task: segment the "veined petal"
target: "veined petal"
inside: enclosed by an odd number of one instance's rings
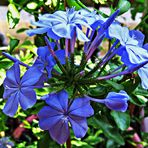
[[[4,90],[3,97],[4,99],[9,98],[11,94],[16,93],[14,92],[18,91],[18,87],[12,83],[7,79],[5,79],[4,82]]]
[[[40,110],[38,114],[39,120],[39,124],[40,128],[44,130],[48,130],[54,126],[58,122],[62,119],[64,115],[60,112],[56,110],[55,110],[49,106],[46,106],[44,107]]]
[[[90,104],[90,100],[87,98],[76,98],[71,105],[69,109],[70,116],[71,115],[73,115],[83,117],[89,117],[93,115],[94,113],[94,111]]]
[[[80,41],[84,42],[88,42],[89,40],[83,32],[77,27],[76,26],[76,31],[77,37]]]
[[[65,64],[65,50],[56,50],[55,53],[59,60],[61,64]]]
[[[43,34],[47,32],[49,32],[47,31],[51,28],[47,27],[45,28],[39,28],[28,30],[26,32],[28,36],[32,36],[38,34]]]
[[[60,144],[64,144],[67,140],[69,136],[70,133],[68,124],[68,120],[60,120],[60,121],[56,123],[53,127],[49,129],[50,136],[56,141]]]
[[[51,55],[50,54],[49,50],[47,46],[41,46],[43,47],[38,47],[37,53],[39,57],[40,56],[42,59],[43,60],[45,60],[47,56]]]
[[[144,44],[143,48],[147,50],[148,52],[148,43]]]
[[[49,29],[47,33],[47,36],[53,39],[58,40],[61,38],[53,32],[52,29]]]
[[[141,31],[135,30],[130,30],[129,33],[131,37],[132,38],[138,41],[138,46],[142,47],[143,45],[145,36],[144,35]]]
[[[146,65],[139,69],[138,72],[139,77],[140,75],[141,80],[141,84],[144,89],[148,89],[148,64],[146,64]]]
[[[32,67],[28,69],[23,76],[21,80],[22,87],[29,86],[31,86],[37,83],[42,75],[42,72],[36,67]]]
[[[60,37],[71,38],[72,38],[72,34],[73,32],[74,26],[73,26],[69,24],[66,25],[65,23],[61,23],[56,25],[55,24],[52,28],[52,31],[57,35]]]
[[[20,70],[19,63],[17,62],[15,62],[13,66],[6,72],[6,80],[7,78],[9,82],[10,79],[10,82],[14,83],[16,85],[20,83]]]
[[[66,112],[68,107],[68,96],[67,92],[63,90],[63,91],[56,93],[52,93],[48,95],[46,99],[44,98],[47,104],[51,107],[62,112]]]
[[[30,88],[22,88],[19,94],[20,94],[19,100],[20,106],[21,106],[23,110],[25,110],[33,106],[36,102],[36,94],[34,90]]]
[[[19,97],[19,96],[17,92],[13,94],[10,96],[10,99],[9,97],[4,107],[3,112],[7,115],[11,117],[13,117],[16,112],[18,108],[19,100],[18,101]]]
[[[144,49],[140,47],[136,46],[128,45],[126,48],[127,54],[128,52],[129,61],[133,64],[137,64],[147,60],[148,58],[148,54],[147,50]],[[128,57],[123,57],[126,58]]]
[[[71,115],[73,115],[83,117],[89,117],[93,115],[94,113],[94,111],[90,104],[90,103],[89,99],[85,98],[78,98],[76,99],[75,99],[69,109],[70,116]]]
[[[70,115],[69,120],[70,122],[75,135],[77,138],[80,138],[84,137],[88,129],[87,122],[86,118],[83,117],[71,116]]]

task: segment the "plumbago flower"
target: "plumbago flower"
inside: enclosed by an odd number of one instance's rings
[[[86,133],[88,128],[87,126],[86,117],[89,117],[93,115],[95,113],[90,105],[90,103],[89,99],[85,98],[76,98],[74,101],[70,100],[73,102],[68,102],[68,96],[67,92],[63,91],[62,91],[58,93],[53,93],[45,96],[44,98],[48,106],[43,107],[38,114],[39,118],[39,123],[40,127],[44,130],[48,130],[50,134],[50,136],[60,144],[62,144],[66,142],[68,138],[70,133],[69,128],[69,121],[71,125],[75,135],[77,138],[81,138],[85,136]]]
[[[37,51],[38,57],[35,62],[33,66],[35,66],[39,68],[43,73],[45,68],[48,74],[48,78],[52,77],[51,76],[51,72],[53,68],[56,64],[56,62],[50,52],[47,46],[41,46],[43,47],[39,47]],[[65,50],[59,50],[55,51],[55,54],[59,60],[61,64],[65,64],[65,57],[62,55],[65,55]],[[54,49],[54,45],[50,43],[49,43],[52,49]]]
[[[145,45],[143,46],[144,39],[144,35],[139,31],[133,30],[129,31],[127,27],[122,27],[119,25],[114,25],[116,26],[112,26],[109,30],[109,34],[110,36],[115,38],[119,40],[121,45],[119,48],[118,54],[121,56],[121,60],[129,67],[136,65],[145,61],[148,61],[148,54],[147,45]],[[138,73],[141,79],[142,83],[142,87],[146,89],[148,89],[148,80],[147,82],[148,74],[148,63],[138,70]]]
[[[94,11],[90,12],[83,10],[76,11],[73,9],[69,9],[66,11],[57,11],[52,14],[45,14],[39,17],[39,21],[34,23],[38,28],[27,31],[28,35],[42,34],[47,33],[48,38],[45,36],[46,45],[38,48],[37,52],[38,56],[33,65],[29,66],[6,53],[2,54],[14,62],[14,64],[7,72],[4,84],[5,91],[3,97],[8,99],[8,100],[3,110],[4,113],[10,116],[14,116],[19,105],[25,110],[33,106],[36,102],[36,96],[34,88],[41,88],[48,87],[55,91],[46,94],[49,94],[40,98],[46,102],[47,105],[40,110],[38,114],[40,128],[44,130],[48,130],[51,137],[60,144],[66,143],[70,136],[70,129],[72,128],[76,137],[81,138],[85,136],[88,128],[87,123],[87,118],[94,115],[94,111],[89,102],[94,102],[103,104],[108,108],[112,110],[124,112],[127,110],[129,97],[127,93],[123,90],[116,92],[109,92],[108,95],[104,95],[104,99],[98,99],[99,92],[97,98],[92,98],[88,91],[93,86],[97,87],[101,82],[106,83],[106,80],[113,79],[109,81],[114,81],[113,78],[133,73],[133,72],[138,71],[139,76],[146,81],[142,81],[142,86],[147,89],[148,87],[148,65],[148,44],[143,45],[144,35],[140,32],[134,30],[130,31],[125,27],[121,27],[119,23],[115,23],[115,19],[121,10],[117,10],[109,17],[104,19]],[[97,57],[93,68],[88,69],[92,57],[94,52],[98,52],[98,47],[101,46],[102,41],[106,38],[112,40],[113,44],[103,58]],[[104,69],[107,63],[113,63],[110,60],[116,55],[121,57],[121,61],[124,63],[105,76],[106,72]],[[84,42],[84,50],[77,50],[75,47],[76,39]],[[20,79],[20,70],[19,65],[25,66],[28,69]],[[77,55],[81,56],[80,65],[76,64],[75,59]],[[82,31],[83,26],[87,27],[86,36]],[[49,38],[56,39],[55,43],[49,42]],[[62,47],[62,51],[60,46],[64,39],[65,43]],[[105,35],[109,32],[109,38]]]
[[[84,26],[90,28],[89,24],[88,24],[86,19],[76,11],[75,10],[74,8],[70,8],[72,9],[67,9],[67,11],[56,11],[55,13],[51,14],[45,14],[41,16],[39,16],[39,21],[34,23],[33,24],[41,28],[38,28],[26,31],[28,32],[26,33],[30,36],[37,34],[40,34],[47,33],[47,34],[49,37],[57,40],[61,38],[65,38],[72,39],[74,36],[75,31],[76,33],[77,38],[81,41],[89,41],[89,40],[83,32],[82,33],[81,27]]]
[[[35,88],[36,83],[38,82],[42,74],[36,67],[33,67],[27,70],[21,79],[20,78],[20,70],[19,63],[17,62],[7,71],[5,80],[4,81],[4,91],[3,98],[8,99],[6,104],[4,107],[3,112],[9,116],[13,117],[18,108],[18,104],[19,105],[21,106],[23,110],[25,110],[33,106],[36,102],[36,94],[33,88]]]

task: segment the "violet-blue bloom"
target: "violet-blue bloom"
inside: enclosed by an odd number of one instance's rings
[[[39,69],[38,69],[35,67],[29,68],[25,73],[21,79],[20,78],[20,70],[19,63],[17,62],[7,71],[5,80],[4,81],[4,92],[3,97],[4,99],[8,99],[4,107],[3,112],[9,116],[13,117],[18,108],[18,104],[19,105],[21,106],[23,110],[25,110],[33,106],[36,102],[36,94],[34,90],[33,89],[38,81],[39,81],[42,74]]]
[[[129,96],[128,95],[125,91],[122,90],[118,93],[114,92],[110,92],[105,99],[97,99],[89,97],[88,97],[91,101],[95,101],[96,102],[105,104],[109,109],[117,111],[125,112],[127,109],[128,105],[127,101],[129,100]]]
[[[110,26],[109,30],[109,34],[110,36],[119,40],[121,44],[121,46],[120,46],[118,54],[120,55],[122,59],[121,59],[127,66],[132,64],[136,64],[146,61],[148,58],[148,51],[138,45],[139,44],[141,44],[139,40],[141,38],[143,41],[143,37],[142,37],[139,32],[138,36],[139,34],[138,40],[136,40],[135,35],[131,37],[129,31],[127,27],[123,27],[117,24],[116,25]]]
[[[77,38],[81,41],[89,41],[89,40],[86,36],[82,31],[81,27],[84,26],[90,28],[91,28],[88,24],[86,19],[76,11],[75,10],[74,8],[70,8],[72,9],[67,9],[67,11],[57,11],[52,14],[45,14],[41,16],[39,16],[39,21],[34,23],[33,24],[41,28],[38,28],[26,31],[28,32],[26,33],[30,36],[37,34],[40,34],[47,33],[47,34],[49,37],[57,40],[61,38],[65,38],[72,39],[74,35],[75,31]]]
[[[56,63],[47,46],[41,46],[43,47],[39,47],[37,51],[38,57],[33,66],[36,66],[43,72],[44,69],[46,69],[48,73],[48,78],[52,77],[51,76],[51,72]],[[56,49],[55,54],[59,60],[61,64],[65,64],[65,50],[57,50]],[[50,44],[52,48],[53,50],[54,48],[54,44],[53,46],[50,42]]]
[[[128,28],[124,27],[119,26],[121,25],[116,25],[116,27],[111,27],[110,31],[109,29],[109,34],[113,37],[114,37],[121,41],[120,42],[122,46],[120,46],[119,52],[118,52],[121,57],[122,61],[129,67],[133,66],[133,67],[143,62],[148,60],[148,54],[147,45],[144,45],[143,47],[144,38],[145,36],[139,31],[133,30],[129,31]],[[138,75],[140,76],[142,83],[141,83],[143,88],[146,89],[148,89],[148,64],[146,64],[138,70]]]
[[[52,93],[42,98],[45,100],[48,105],[48,106],[43,107],[38,114],[39,118],[39,126],[44,130],[48,130],[50,134],[51,137],[60,144],[62,144],[66,142],[68,138],[70,133],[69,128],[69,122],[71,125],[75,135],[77,138],[81,138],[85,136],[86,133],[88,128],[86,118],[92,116],[94,113],[93,108],[91,107],[89,99],[84,97],[85,98],[76,98],[71,104],[68,100],[68,96],[67,92],[63,90],[63,91],[56,93]]]

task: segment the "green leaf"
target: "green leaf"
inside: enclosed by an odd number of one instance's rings
[[[82,9],[82,7],[78,4],[77,0],[66,0],[67,3],[69,7],[75,7],[76,10]]]
[[[122,137],[119,133],[118,130],[108,123],[100,116],[98,120],[94,117],[93,117],[88,120],[89,124],[93,126],[93,127],[99,129],[97,128],[101,128],[105,136],[108,137],[108,138],[113,140],[117,143],[121,145],[122,145],[126,144],[124,143],[124,139]]]
[[[131,79],[123,82],[122,85],[124,86],[124,90],[129,94],[131,94],[138,86],[140,82],[140,78],[138,77],[134,78],[136,79]],[[132,86],[132,87],[131,88],[131,86]]]
[[[111,86],[117,90],[123,90],[124,88],[124,86],[115,82],[111,81],[112,80],[107,80],[106,82],[111,85]]]
[[[10,38],[9,46],[10,46],[9,52],[12,53],[13,50],[18,46],[19,42],[19,40],[18,39]]]
[[[15,27],[18,23],[20,19],[20,14],[18,10],[14,4],[9,4],[8,6],[7,19],[9,26],[11,29]]]
[[[16,33],[22,33],[27,30],[29,29],[27,28],[21,28],[17,30]]]
[[[37,148],[52,148],[52,147],[56,148],[60,148],[60,146],[55,142],[51,139],[48,132],[44,132],[42,136],[41,134],[41,137],[39,141],[38,140]]]
[[[111,115],[114,119],[117,125],[120,129],[124,131],[125,130],[130,126],[130,115],[127,113],[119,112],[115,111],[111,111]]]

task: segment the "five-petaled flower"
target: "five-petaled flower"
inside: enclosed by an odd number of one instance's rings
[[[75,33],[76,33],[77,38],[81,41],[89,41],[89,40],[86,36],[82,31],[82,26],[84,26],[90,28],[91,28],[84,16],[78,13],[80,12],[76,11],[75,10],[74,8],[70,8],[72,9],[67,9],[67,11],[57,11],[52,14],[45,14],[41,16],[39,16],[39,20],[38,22],[34,22],[33,24],[41,28],[31,29],[33,30],[28,30],[27,33],[30,36],[32,36],[36,34],[40,34],[47,33],[47,34],[49,37],[57,40],[61,38],[66,38],[71,39],[73,38]]]
[[[53,68],[56,64],[56,63],[47,46],[41,46],[43,47],[39,47],[37,51],[38,57],[35,62],[33,66],[37,66],[43,73],[44,71],[45,68],[48,74],[48,78],[51,78],[51,72]],[[58,58],[61,64],[65,64],[65,50],[57,50],[56,49],[55,54]],[[52,48],[53,50],[55,45],[49,42]]]
[[[70,133],[69,128],[69,123],[71,125],[75,135],[77,138],[81,138],[85,136],[86,133],[88,128],[86,118],[92,116],[94,113],[93,108],[91,107],[89,99],[84,97],[85,98],[77,98],[72,101],[73,100],[69,100],[68,102],[68,94],[67,92],[63,90],[63,91],[56,93],[52,93],[43,97],[48,105],[48,106],[43,107],[38,114],[39,118],[39,126],[44,130],[48,130],[50,134],[50,136],[60,144],[62,144],[66,142],[68,138]]]
[[[9,116],[14,116],[18,108],[18,104],[19,105],[21,106],[23,110],[25,110],[33,106],[36,102],[36,94],[34,90],[32,89],[36,87],[36,83],[39,81],[42,74],[38,68],[34,67],[28,69],[25,73],[21,79],[20,78],[20,70],[19,63],[17,62],[7,71],[5,80],[4,81],[4,91],[3,98],[8,99],[4,107],[3,112]]]

